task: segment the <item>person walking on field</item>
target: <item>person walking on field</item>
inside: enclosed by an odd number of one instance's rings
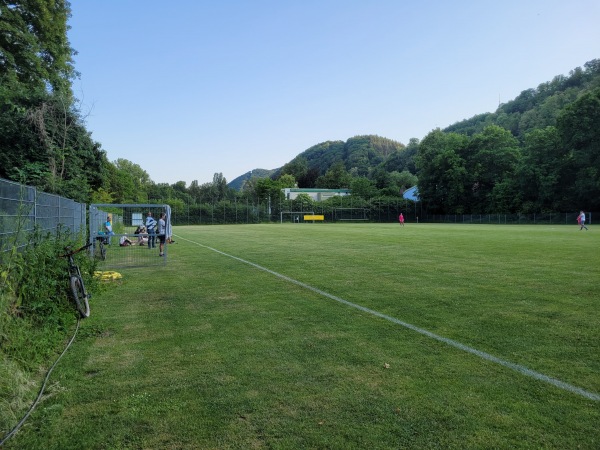
[[[156,229],[157,221],[152,217],[152,213],[148,212],[145,224],[148,235],[148,249],[155,248],[156,234]]]
[[[580,231],[584,228],[585,228],[587,232],[588,228],[585,225],[585,223],[586,217],[584,211],[580,211],[580,213],[577,219],[580,226]]]
[[[403,213],[400,213],[399,218],[399,222],[401,226],[404,226],[404,218]]]
[[[159,256],[164,256],[164,247],[166,240],[166,215],[163,211],[160,215],[160,217],[158,223],[158,228],[159,250]]]

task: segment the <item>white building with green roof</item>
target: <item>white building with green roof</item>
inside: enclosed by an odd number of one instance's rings
[[[282,190],[284,193],[286,200],[293,200],[297,198],[301,194],[305,194],[312,198],[313,200],[318,201],[323,201],[336,196],[347,196],[351,194],[351,189],[323,189],[313,188],[309,189],[299,188],[286,188]]]

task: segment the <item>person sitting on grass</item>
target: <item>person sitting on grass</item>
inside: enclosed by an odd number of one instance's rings
[[[123,247],[125,246],[129,246],[133,245],[133,242],[125,236],[121,236],[120,238],[119,245]]]
[[[135,231],[133,235],[137,236],[137,245],[139,246],[143,246],[147,244],[148,240],[148,238],[146,234],[146,230],[145,226],[141,225],[139,225]]]

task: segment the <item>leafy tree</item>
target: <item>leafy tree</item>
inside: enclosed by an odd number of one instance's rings
[[[215,200],[221,200],[226,198],[227,190],[228,190],[227,186],[227,182],[222,173],[215,173],[213,177],[213,181],[212,186]]]
[[[421,142],[416,160],[418,171],[418,187],[420,195],[429,211],[436,213],[456,212],[457,213],[468,212],[469,200],[467,193],[467,188],[471,183],[467,170],[467,162],[464,157],[468,143],[468,137],[455,133],[445,133],[437,129],[429,133]]]
[[[297,178],[298,187],[303,188],[315,188],[317,185],[317,179],[318,181],[320,170],[316,167],[311,167],[306,173],[306,174],[301,177]]]
[[[113,163],[120,172],[122,176],[126,176],[131,179],[134,191],[131,196],[133,201],[142,203],[147,201],[148,196],[147,193],[148,188],[152,182],[149,175],[141,166],[126,159],[119,158]],[[185,188],[185,182],[183,186]]]
[[[72,96],[71,81],[76,74],[72,62],[73,52],[67,38],[67,20],[70,14],[70,3],[63,0],[24,0],[20,1],[0,1],[0,176],[35,186],[45,191],[67,196],[79,201],[88,201],[92,191],[106,184],[108,162],[100,145],[92,140],[89,132],[85,129],[83,117]]]
[[[14,86],[20,84],[34,90],[49,88],[53,91],[61,93],[67,98],[71,98],[71,80],[76,75],[72,59],[74,51],[70,46],[67,35],[67,22],[70,15],[70,2],[63,0],[19,0],[13,1],[1,0],[0,5],[0,78],[1,84]]]
[[[483,132],[475,135],[471,139],[468,149],[470,155],[466,169],[472,178],[471,192],[473,201],[472,206],[472,212],[478,213],[489,212],[494,212],[492,194],[495,187],[509,178],[513,177],[520,155],[519,143],[515,137],[508,131],[498,126],[493,125],[485,128]]]
[[[257,199],[264,199],[271,198],[272,200],[279,199],[279,196],[282,195],[279,186],[278,182],[269,178],[262,178],[257,180],[255,191],[255,195]]]
[[[115,199],[113,195],[109,192],[100,187],[96,191],[92,192],[90,199],[90,203],[106,204],[115,203]]]
[[[563,144],[570,154],[570,166],[563,174],[563,179],[565,183],[574,181],[575,190],[572,201],[580,206],[573,205],[573,209],[582,208],[597,210],[600,206],[600,87],[583,95],[566,109],[558,121],[558,127]]]
[[[367,200],[372,198],[378,195],[378,191],[376,187],[373,182],[366,177],[356,177],[352,179],[350,187],[353,197],[359,197]]]
[[[132,178],[127,171],[119,169],[117,165],[111,164],[108,168],[108,184],[109,186],[108,190],[116,203],[130,203],[134,202],[134,197],[136,194],[135,186]]]
[[[343,188],[349,188],[351,180],[351,176],[349,174],[346,170],[343,161],[338,161],[327,171],[325,175],[322,176],[316,181],[320,188],[336,189]]]
[[[106,174],[105,168],[108,163],[106,157],[99,144],[93,141],[84,126],[81,114],[74,104],[70,103],[62,94],[39,91],[25,92],[25,88],[21,87],[12,91],[3,86],[0,90],[0,152],[0,176],[35,186],[47,192],[68,196],[79,201],[86,201],[91,191],[100,187]]]
[[[283,166],[281,170],[281,175],[291,175],[297,180],[305,177],[309,170],[308,165],[308,160],[302,156],[298,156],[288,163]]]
[[[400,171],[402,172],[394,171],[390,173],[390,181],[391,187],[397,190],[397,193],[400,193],[409,188],[416,185],[418,181],[417,177],[407,170]]]
[[[411,138],[408,145],[404,148],[399,150],[395,150],[388,155],[381,165],[386,171],[391,172],[396,171],[400,172],[407,171],[413,174],[416,174],[415,157],[418,151],[419,145],[419,140],[415,138]]]
[[[315,201],[307,194],[302,193],[297,196],[292,202],[291,210],[298,211],[306,211],[313,210]]]
[[[285,188],[295,188],[297,184],[296,180],[293,175],[287,174],[285,174],[278,178],[278,181],[279,185],[282,189]]]
[[[176,198],[175,191],[173,187],[167,183],[153,183],[149,186],[148,193],[148,199],[149,203],[167,203],[171,199]]]
[[[522,149],[522,158],[516,170],[516,181],[522,212],[527,213],[542,211],[554,211],[559,209],[563,195],[560,182],[563,162],[565,161],[565,156],[558,131],[555,127],[547,127],[542,129],[535,130],[527,134]]]

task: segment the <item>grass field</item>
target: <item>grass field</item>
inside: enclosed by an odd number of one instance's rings
[[[367,224],[280,224],[195,227],[177,227],[166,267],[122,269],[123,282],[111,284],[91,300],[92,316],[83,323],[74,345],[56,368],[45,397],[18,434],[7,443],[6,448],[85,449],[127,448],[162,449],[263,449],[519,448],[600,449],[600,237],[594,228],[581,232],[574,226],[415,225]]]

